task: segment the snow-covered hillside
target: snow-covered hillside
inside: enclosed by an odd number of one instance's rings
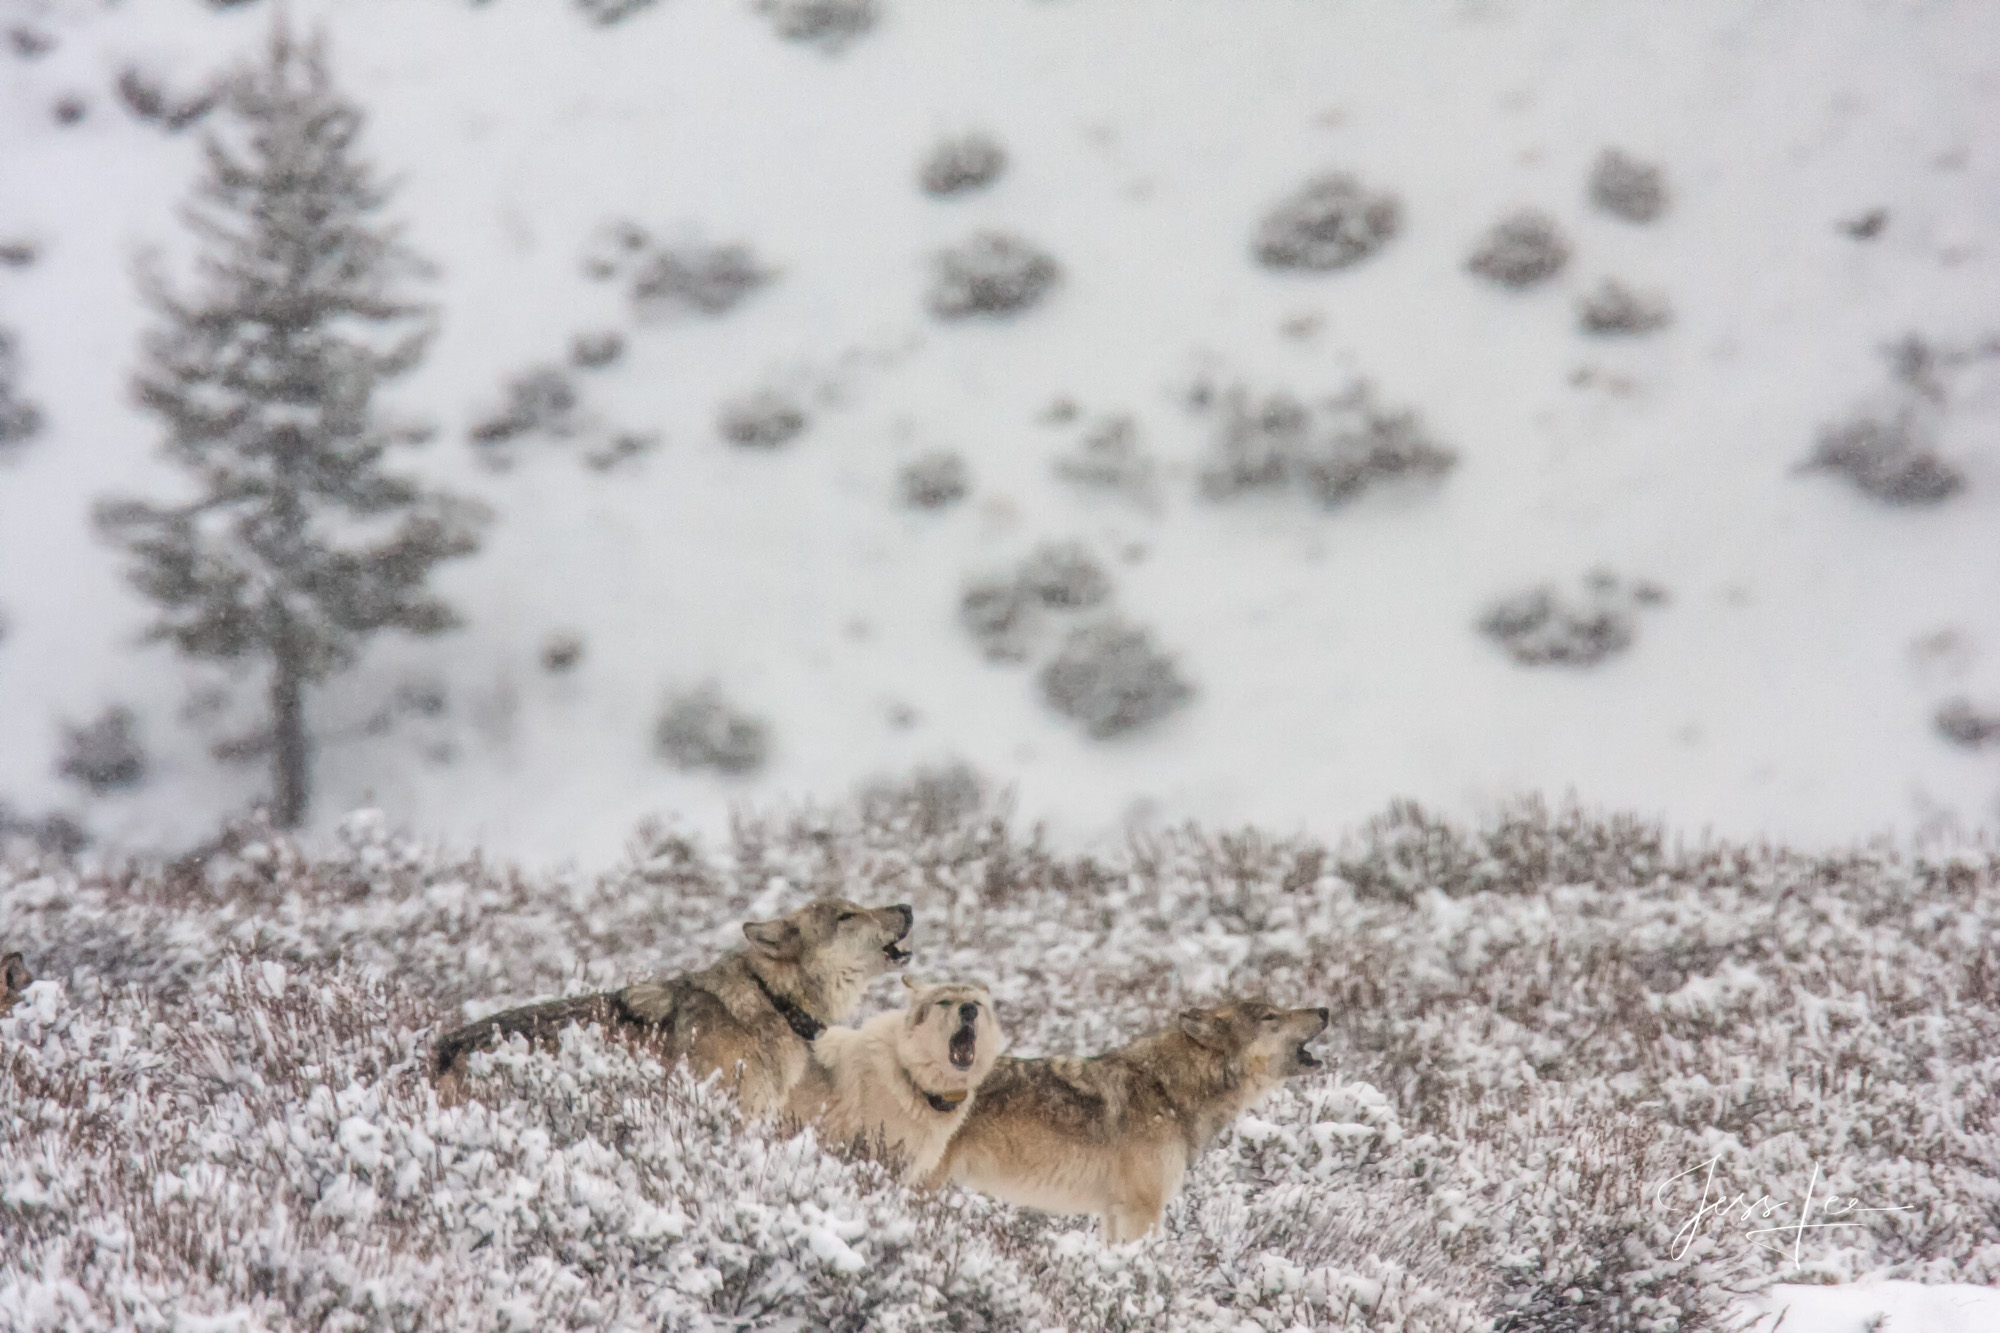
[[[1673,847],[1655,827],[1526,809],[1471,830],[1402,806],[1335,847],[1251,835],[1152,839],[1115,858],[1069,856],[934,787],[848,810],[742,824],[719,845],[656,832],[610,873],[537,877],[482,859],[439,858],[374,814],[352,818],[325,855],[242,828],[204,864],[80,871],[18,854],[0,862],[0,948],[20,947],[45,977],[0,1027],[0,1323],[7,1329],[875,1329],[1680,1333],[1731,1327],[1861,1333],[1987,1333],[2000,1280],[2000,861],[1990,855],[1802,854],[1720,845]],[[988,982],[1017,1055],[1101,1051],[1223,992],[1331,1006],[1320,1068],[1271,1095],[1198,1160],[1157,1238],[1107,1250],[1082,1218],[1050,1221],[951,1189],[933,1196],[736,1118],[723,1100],[594,1035],[574,1032],[559,1056],[500,1052],[469,1105],[441,1109],[424,1073],[437,1029],[524,998],[703,964],[741,939],[738,926],[829,888],[915,905],[917,972]]]
[[[1334,832],[1403,793],[1464,813],[1534,790],[1663,815],[1678,827],[1836,843],[1882,831],[1993,825],[1995,752],[1947,742],[1933,723],[1941,705],[2000,703],[2000,372],[1974,352],[1999,328],[2000,30],[1983,4],[1126,4],[1080,0],[883,1],[873,27],[830,51],[741,0],[661,0],[608,24],[557,0],[331,0],[288,7],[329,32],[336,79],[371,112],[365,149],[398,178],[408,241],[436,261],[443,334],[398,403],[441,427],[419,466],[496,511],[485,552],[440,575],[468,625],[442,640],[382,645],[316,697],[320,820],[372,799],[424,831],[539,859],[606,860],[642,815],[667,811],[712,830],[732,802],[836,794],[873,775],[955,757],[1018,789],[1021,810],[1076,838],[1192,817]],[[66,808],[114,844],[183,845],[265,790],[265,773],[211,757],[255,721],[258,681],[229,681],[134,642],[146,612],[87,523],[94,498],[173,485],[127,389],[144,325],[133,265],[148,250],[183,274],[199,132],[140,122],[115,89],[128,66],[183,102],[262,41],[271,7],[172,0],[4,0],[0,88],[0,246],[0,317],[41,430],[0,453],[0,800],[31,817]],[[1098,740],[1040,700],[1035,675],[1085,612],[1048,611],[1023,663],[989,662],[959,620],[967,584],[1010,571],[1042,542],[1077,540],[1110,576],[1110,606],[1172,656],[1191,698],[1133,734]],[[1319,400],[1360,378],[1458,460],[1441,478],[1385,483],[1330,511],[1296,489],[1211,499],[1200,485],[1235,391]],[[1966,484],[1938,505],[1884,506],[1832,475],[1797,473],[1822,430],[1896,396],[1883,346],[1912,332],[1967,361],[1948,373],[1936,444]],[[1595,568],[1667,594],[1631,615],[1631,646],[1596,666],[1520,666],[1476,627],[1497,602],[1544,584],[1574,598]],[[1336,272],[1268,268],[1253,251],[1263,219],[1309,181],[1338,171],[1396,200],[1399,224],[1377,251]],[[622,221],[666,248],[742,245],[770,279],[717,314],[584,272]],[[1039,247],[1061,273],[1042,301],[1008,318],[939,318],[926,304],[935,253],[992,230]],[[674,769],[654,747],[665,697],[706,683],[768,727],[768,762],[749,776]],[[524,372],[563,364],[575,336],[616,332],[623,355],[571,375],[573,433],[473,444]],[[94,799],[56,774],[62,727],[129,705],[151,764],[143,784]],[[1571,251],[1553,279],[1514,291],[1466,268],[1487,230],[1523,208],[1547,213]],[[1639,223],[1592,203],[1588,179],[1607,146],[1665,173],[1665,211]],[[1608,278],[1667,302],[1671,322],[1639,337],[1584,333],[1576,305]],[[918,173],[942,139],[990,135],[1005,165],[983,189],[928,195]],[[1121,416],[1146,477],[1121,492],[1058,471]],[[805,429],[774,449],[731,445],[718,419],[759,392],[790,400]],[[904,503],[898,468],[937,450],[963,458],[969,494],[938,510]],[[561,672],[541,659],[566,634],[581,654]]]

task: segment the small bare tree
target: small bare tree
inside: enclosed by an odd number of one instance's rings
[[[261,661],[268,669],[274,821],[295,827],[309,806],[311,756],[305,689],[350,665],[369,636],[390,628],[427,636],[454,626],[456,615],[426,587],[432,565],[476,550],[480,510],[470,503],[426,489],[384,466],[390,448],[422,442],[427,432],[383,420],[372,401],[379,386],[418,364],[432,331],[432,311],[399,295],[401,284],[426,269],[380,214],[389,192],[356,150],[363,115],[332,87],[320,38],[298,43],[280,21],[261,58],[229,82],[224,121],[205,141],[206,169],[185,218],[201,243],[194,293],[177,295],[158,276],[142,275],[146,295],[163,322],[147,337],[135,394],[168,427],[164,453],[190,475],[191,492],[170,502],[110,498],[97,508],[100,530],[132,555],[131,580],[161,611],[149,633],[194,658]]]

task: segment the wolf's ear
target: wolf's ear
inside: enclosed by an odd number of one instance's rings
[[[0,959],[0,988],[9,991],[22,991],[33,982],[34,978],[25,964],[23,955],[19,952],[13,952]]]
[[[923,989],[922,985],[912,976],[907,971],[901,974],[901,982],[906,990],[913,993]]]
[[[754,950],[759,955],[778,961],[794,961],[800,956],[802,942],[801,933],[794,922],[782,919],[746,922],[741,929]]]
[[[1178,1025],[1182,1033],[1198,1044],[1211,1049],[1222,1050],[1226,1046],[1227,1026],[1212,1014],[1198,1009],[1182,1011],[1178,1018]]]

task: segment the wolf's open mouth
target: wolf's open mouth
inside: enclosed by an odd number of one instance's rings
[[[894,965],[901,965],[908,962],[913,956],[912,951],[902,948],[897,942],[893,941],[886,945],[883,951],[887,959]]]
[[[1316,1068],[1321,1066],[1322,1062],[1307,1050],[1305,1043],[1301,1042],[1296,1051],[1298,1064],[1303,1068]]]
[[[948,1051],[951,1064],[958,1070],[968,1070],[974,1065],[976,1051],[976,1033],[974,1028],[969,1025],[960,1028],[953,1034],[948,1043]]]

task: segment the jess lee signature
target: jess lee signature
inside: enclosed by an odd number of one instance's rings
[[[1676,1230],[1671,1258],[1681,1258],[1710,1220],[1726,1226],[1734,1213],[1738,1222],[1767,1221],[1791,1206],[1766,1194],[1752,1201],[1744,1192],[1728,1199],[1714,1181],[1719,1155],[1661,1182],[1655,1191],[1655,1207],[1670,1206],[1665,1193],[1677,1183],[1700,1172],[1703,1179],[1702,1195],[1694,1211]],[[1858,1198],[1843,1200],[1831,1192],[1816,1203],[1814,1197],[1821,1174],[1817,1164],[1796,1221],[1746,1229],[1743,1234],[1757,1244],[1782,1252],[1788,1249],[1797,1268],[1806,1231],[1863,1225],[1862,1214],[1910,1210],[1908,1206],[1862,1207]],[[1789,1245],[1766,1237],[1782,1238],[1789,1235]],[[1816,1205],[1822,1220],[1811,1220]]]

